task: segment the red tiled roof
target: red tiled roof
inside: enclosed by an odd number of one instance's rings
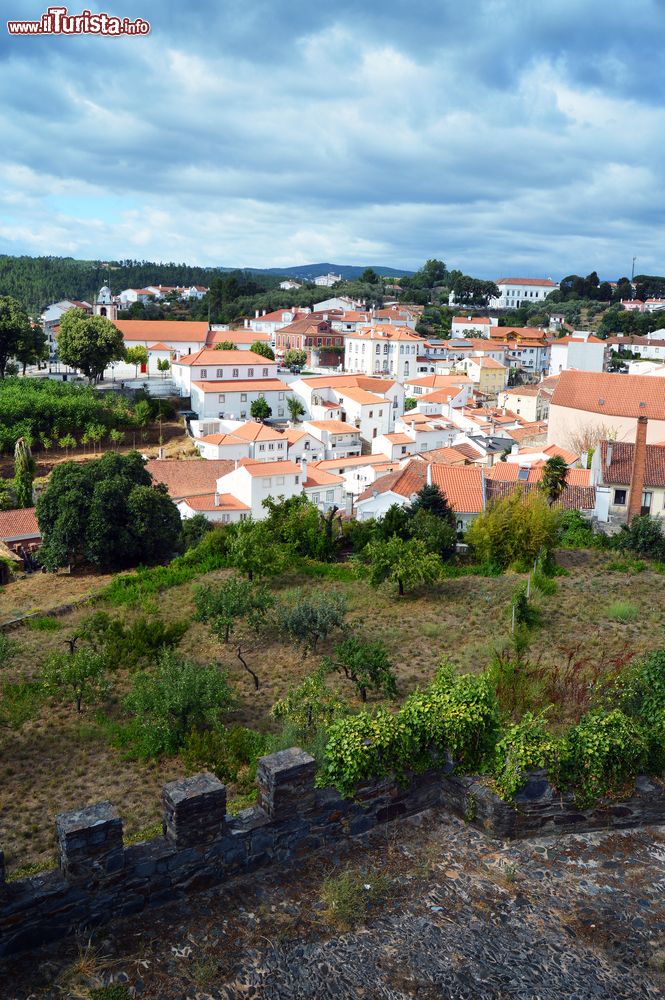
[[[184,321],[138,320],[114,320],[114,324],[121,332],[125,341],[154,343],[159,342],[196,342],[205,343],[208,332],[208,323],[203,321]]]
[[[446,496],[454,510],[463,513],[476,513],[482,511],[484,506],[482,470],[476,467],[439,464],[431,464],[432,482],[438,486]],[[427,480],[427,465],[421,460],[412,460],[401,470],[391,473],[378,479],[359,496],[358,503],[373,496],[374,492],[391,492],[407,498],[421,490]]]
[[[0,541],[11,542],[26,539],[37,539],[41,536],[35,513],[35,507],[0,511]]]
[[[645,416],[651,419],[665,420],[665,390],[660,379],[647,376],[586,372],[567,369],[560,374],[558,384],[552,397],[552,405],[612,416],[633,417]]]
[[[565,488],[561,496],[555,505],[566,509],[587,510],[594,510],[596,501],[596,491],[594,486],[581,486],[573,484]],[[517,483],[498,480],[485,479],[487,503],[510,495],[519,487],[526,494],[539,487],[536,482]]]
[[[235,463],[231,460],[214,460],[198,459],[184,460],[162,459],[151,459],[146,464],[146,469],[152,476],[154,482],[166,484],[170,497],[176,499],[214,492],[217,479],[233,470]]]
[[[600,446],[601,450],[602,476],[603,482],[609,485],[630,485],[632,474],[634,451],[635,443],[612,441],[611,464],[607,466],[608,448],[608,441],[603,441]],[[661,444],[646,445],[646,460],[644,485],[650,487],[665,487],[665,445]]]
[[[523,481],[533,483],[537,483],[541,481],[543,473],[543,466],[526,465],[521,466],[516,462],[499,462],[486,470],[487,479],[506,482],[519,482],[519,471],[528,469],[528,477]],[[591,471],[587,469],[568,469],[566,479],[567,485],[588,487],[591,482]]]
[[[558,284],[550,279],[524,278],[517,278],[509,277],[507,278],[502,278],[497,280],[496,284],[506,284],[532,286],[545,286],[555,288],[559,287]]]
[[[291,391],[287,384],[276,378],[258,378],[247,380],[214,380],[202,381],[194,380],[191,385],[200,388],[205,392],[225,392],[230,393],[234,392],[261,391]]]
[[[219,511],[230,510],[236,510],[247,511],[251,509],[237,498],[231,494],[225,493],[219,494],[211,493],[182,497],[182,502],[186,503],[191,509],[199,512],[219,510]]]
[[[199,365],[212,367],[226,365],[246,365],[260,367],[276,366],[276,362],[248,350],[219,350],[215,348],[205,348],[194,353],[184,356],[173,364],[187,366]]]
[[[301,468],[299,464],[290,460],[267,462],[258,461],[253,459],[241,459],[238,464],[246,469],[249,474],[254,477],[277,475],[297,475],[301,473]]]
[[[332,419],[318,421],[307,421],[308,425],[315,428],[328,431],[332,435],[352,434],[359,435],[360,431],[353,425],[349,423]]]

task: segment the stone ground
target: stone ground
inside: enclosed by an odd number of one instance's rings
[[[446,814],[434,813],[391,826],[337,852],[311,855],[300,865],[246,877],[218,889],[100,930],[91,940],[85,936],[0,965],[1,1000],[85,998],[101,985],[126,984],[128,995],[154,1000],[191,1000],[249,998],[264,1000],[326,1000],[330,998],[417,998],[553,1000],[635,1000],[665,996],[665,831],[650,829],[622,833],[569,836],[509,844],[493,841]],[[351,872],[368,912],[353,932],[336,927],[336,911],[321,901],[322,883],[344,871]]]

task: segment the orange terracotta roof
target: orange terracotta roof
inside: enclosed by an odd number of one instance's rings
[[[462,375],[438,375],[434,374],[420,377],[409,377],[405,379],[405,384],[434,389],[445,388],[460,388],[466,385],[471,385],[472,380],[466,376]]]
[[[319,486],[336,485],[344,482],[343,476],[329,472],[326,470],[314,465],[308,465],[307,470],[307,477],[303,484],[305,489]]]
[[[486,478],[507,482],[518,482],[521,468],[526,470],[527,466],[522,466],[517,462],[499,462],[486,470]],[[569,469],[566,478],[567,483],[572,486],[589,486],[591,482],[591,469]],[[541,482],[543,471],[543,466],[531,465],[528,468],[528,478],[524,478],[524,482]]]
[[[480,513],[484,508],[483,470],[476,466],[457,466],[441,464],[432,464],[432,482],[440,487],[454,511],[462,513]]]
[[[249,421],[234,429],[230,433],[236,437],[246,441],[269,440],[283,439],[285,437],[283,432],[269,425],[256,421]]]
[[[396,384],[396,380],[383,377],[349,374],[343,375],[320,376],[303,378],[302,382],[310,388],[333,388],[339,391],[345,387],[359,387],[371,392],[384,393]]]
[[[248,342],[252,343],[257,341],[263,343],[269,344],[271,339],[270,333],[266,332],[255,331],[248,328],[238,328],[240,329],[221,330],[211,331],[206,342],[208,346],[227,341],[244,343]]]
[[[169,346],[159,342],[149,346],[148,349],[150,351],[166,351],[170,352],[172,350]]]
[[[612,416],[633,417],[645,416],[657,420],[665,420],[665,393],[660,379],[647,376],[587,372],[568,370],[561,373],[551,401],[552,405]]]
[[[602,477],[604,483],[614,485],[630,485],[631,481],[635,445],[631,442],[612,442],[611,464],[607,466],[608,450],[608,442],[604,440],[601,444],[601,453]],[[646,445],[646,461],[644,485],[648,487],[665,487],[665,446],[662,444]]]
[[[558,338],[552,342],[552,346],[557,346],[562,344],[579,343],[592,343],[596,344],[605,342],[601,339],[591,335],[587,338],[571,336],[567,336],[562,338]]]
[[[343,396],[363,405],[376,404],[386,404],[385,398],[361,388],[353,387],[336,387],[337,391]]]
[[[506,284],[530,286],[545,286],[555,288],[559,288],[558,284],[550,279],[522,278],[510,278],[502,278],[497,280],[496,284]]]
[[[125,341],[154,343],[159,341],[164,343],[179,342],[205,343],[209,328],[207,322],[189,321],[137,320],[113,320],[114,324],[121,332]]]
[[[385,435],[384,438],[393,444],[415,444],[414,439],[405,433],[390,433]]]
[[[199,512],[219,510],[220,511],[238,510],[243,511],[249,511],[251,508],[244,504],[236,497],[231,494],[225,493],[220,494],[208,493],[182,498],[182,502],[187,504],[191,509]]]
[[[267,391],[291,391],[288,385],[276,378],[257,378],[248,380],[223,380],[193,381],[192,385],[200,388],[205,392],[241,392],[254,391],[258,392]]]
[[[154,482],[165,484],[171,497],[179,499],[214,492],[216,480],[233,469],[234,461],[227,460],[188,459],[184,460],[164,459],[151,459],[146,464],[146,469],[151,475]]]
[[[398,327],[382,324],[375,324],[374,326],[364,327],[352,333],[348,333],[347,338],[352,339],[359,338],[365,340],[412,341],[424,344],[426,340],[409,327]]]
[[[205,348],[197,352],[184,356],[173,364],[190,367],[194,365],[217,367],[225,365],[244,365],[260,367],[267,367],[272,366],[276,369],[277,362],[265,358],[249,350],[220,350],[213,348]]]
[[[233,434],[227,433],[219,433],[206,435],[196,438],[197,441],[201,441],[213,445],[236,445],[245,443],[241,438]]]
[[[23,508],[6,511],[0,511],[0,540],[7,542],[40,538],[41,536],[35,513],[35,507]]]
[[[289,460],[270,462],[264,462],[248,459],[242,459],[238,464],[246,469],[247,472],[253,477],[265,477],[273,475],[297,475],[301,473],[301,468],[299,464]]]
[[[377,455],[352,456],[344,458],[338,458],[323,460],[316,462],[316,467],[328,470],[339,467],[359,467],[370,466],[374,467],[386,463],[390,463],[388,456],[383,454]],[[314,467],[312,462],[308,468]]]

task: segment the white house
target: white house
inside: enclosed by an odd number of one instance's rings
[[[260,520],[268,515],[262,504],[269,496],[276,500],[281,497],[288,499],[301,493],[304,480],[303,472],[300,465],[288,460],[281,462],[261,462],[245,459],[239,462],[234,470],[220,477],[217,481],[217,494],[229,494],[245,505],[254,520]]]
[[[343,421],[334,419],[330,420],[311,420],[303,422],[302,428],[322,443],[325,453],[325,458],[340,457],[344,458],[361,454],[361,447],[360,432],[352,425]]]
[[[426,483],[436,484],[446,496],[457,517],[458,528],[462,531],[485,507],[485,494],[483,470],[476,466],[456,466],[425,462],[421,460],[413,460],[400,469],[379,479],[360,495],[356,503],[356,512],[359,520],[383,517],[392,505],[407,506],[415,496]]]
[[[342,477],[344,484],[344,490],[347,495],[357,496],[379,477],[390,471],[393,471],[399,467],[399,462],[388,459],[386,455],[376,455],[369,456],[359,456],[347,458],[337,458],[316,462],[315,467],[328,472],[337,474]],[[314,467],[310,462],[310,469]]]
[[[119,294],[119,305],[123,308],[137,302],[145,304],[154,298],[154,293],[148,289],[140,289],[129,288],[122,290]]]
[[[558,283],[550,279],[526,278],[502,278],[495,282],[501,294],[498,299],[492,299],[490,303],[491,308],[497,308],[504,309],[517,308],[524,302],[532,303],[544,301],[553,291],[559,288]]]
[[[190,396],[192,383],[196,381],[228,381],[232,380],[277,379],[277,363],[248,350],[222,350],[206,348],[195,353],[183,356],[179,359],[172,362],[172,378],[181,396]]]
[[[280,461],[289,457],[289,440],[285,432],[269,425],[255,421],[240,422],[229,420],[214,420],[210,421],[191,421],[195,444],[202,456],[209,459],[226,459],[233,460],[245,458],[260,461]]]
[[[296,462],[304,459],[314,461],[323,459],[325,454],[325,448],[321,441],[310,433],[302,429],[301,425],[297,425],[292,427],[288,427],[284,432],[288,442],[288,458]]]
[[[321,511],[325,513],[333,507],[342,509],[345,502],[344,480],[342,476],[321,468],[317,465],[303,460],[300,464],[302,472],[304,478],[302,484],[303,491],[308,500]]]
[[[332,287],[342,280],[342,275],[329,272],[329,274],[317,276],[314,280],[314,284],[318,287]]]
[[[606,358],[606,345],[604,341],[589,334],[583,334],[576,332],[572,335],[555,340],[550,344],[549,375],[557,375],[561,372],[570,369],[575,369],[583,371],[603,372]]]
[[[247,379],[191,381],[191,407],[201,420],[213,417],[243,421],[250,419],[252,403],[260,398],[265,399],[272,412],[271,416],[276,419],[286,419],[288,415],[287,400],[291,394],[290,387],[277,378],[260,378]]]
[[[302,283],[292,279],[287,279],[279,283],[279,288],[283,290],[296,290],[302,288]]]
[[[353,333],[347,334],[345,341],[344,367],[348,371],[369,374],[384,373],[402,382],[417,371],[417,355],[423,351],[426,340],[407,327],[395,327],[389,324],[376,325],[362,328]]]
[[[498,326],[498,319],[493,317],[480,317],[469,315],[465,316],[457,316],[452,319],[451,328],[451,338],[461,337],[476,336],[480,335],[488,337],[491,328]]]
[[[359,430],[362,440],[368,443],[380,434],[390,432],[394,427],[395,420],[404,410],[404,390],[402,385],[395,380],[372,376],[335,375],[299,378],[289,385],[304,407],[306,417],[313,419],[339,419],[352,424]]]
[[[524,385],[506,389],[498,394],[498,406],[520,416],[529,423],[547,419],[549,408],[550,395],[542,391],[538,385]]]

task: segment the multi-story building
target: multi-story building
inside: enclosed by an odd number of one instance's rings
[[[558,283],[550,279],[524,278],[502,278],[495,282],[501,294],[498,299],[492,299],[489,307],[503,309],[517,308],[525,302],[530,304],[543,301],[555,290],[559,288]]]
[[[346,336],[344,360],[344,368],[350,372],[361,372],[368,375],[377,374],[385,374],[402,381],[417,372],[417,357],[424,349],[426,340],[407,327],[395,327],[391,325],[377,324],[359,330]]]

